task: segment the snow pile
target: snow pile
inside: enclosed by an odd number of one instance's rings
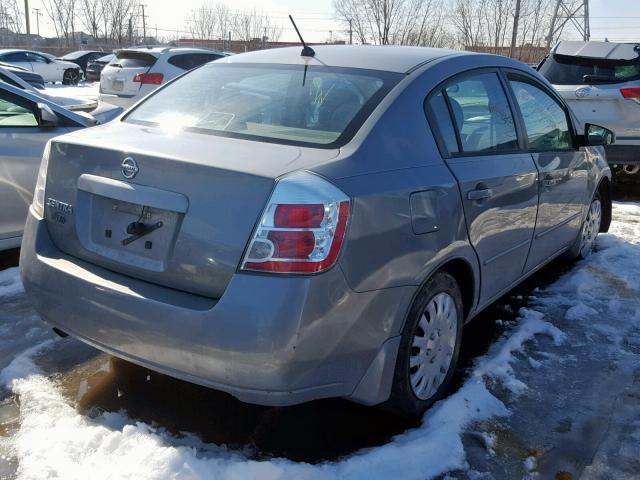
[[[106,413],[94,419],[81,415],[63,398],[55,382],[41,374],[33,360],[38,353],[52,345],[50,341],[41,342],[15,358],[0,374],[0,381],[19,396],[21,423],[13,438],[13,449],[19,461],[18,478],[23,479],[63,478],[96,480],[110,478],[143,480],[172,478],[189,479],[236,479],[255,478],[263,480],[298,479],[321,480],[337,478],[346,479],[427,479],[450,471],[468,468],[461,436],[470,426],[493,417],[510,415],[507,406],[488,389],[497,383],[518,396],[528,388],[514,373],[513,365],[518,352],[523,352],[525,344],[540,335],[549,336],[556,345],[565,340],[565,334],[545,319],[546,308],[567,307],[565,319],[576,322],[602,311],[605,297],[610,314],[629,312],[629,305],[606,294],[602,279],[607,278],[606,288],[615,290],[621,299],[638,297],[638,290],[633,280],[640,268],[637,242],[640,237],[640,206],[618,206],[616,212],[635,217],[636,223],[614,223],[611,234],[597,240],[601,250],[541,294],[534,307],[520,310],[518,322],[477,363],[462,388],[427,412],[420,427],[397,436],[386,445],[361,451],[343,460],[312,465],[281,459],[261,461],[192,439],[186,442],[143,423],[133,421],[122,414]],[[527,459],[526,470],[536,470],[536,459]],[[493,449],[493,439],[486,437],[488,449]],[[634,319],[640,324],[640,314],[636,310]],[[5,281],[12,286],[9,272]],[[532,359],[532,366],[541,363]]]
[[[1,270],[0,273],[0,297],[4,297],[13,296],[24,292],[23,286],[20,280],[17,268],[9,268],[11,269]]]
[[[525,312],[518,328],[481,361],[468,381],[454,394],[427,412],[422,427],[398,436],[389,444],[364,451],[344,460],[315,466],[281,459],[269,461],[253,461],[238,453],[230,453],[203,444],[191,446],[180,445],[174,438],[143,423],[133,423],[125,417],[119,419],[113,414],[106,414],[95,421],[79,414],[64,399],[54,383],[40,374],[31,357],[51,345],[50,340],[32,348],[20,355],[0,373],[0,379],[20,397],[21,425],[13,440],[20,463],[19,478],[120,478],[152,479],[161,478],[201,479],[208,478],[237,479],[245,478],[280,479],[300,478],[314,479],[349,478],[386,479],[390,478],[419,479],[430,478],[447,471],[466,468],[466,464],[461,435],[470,424],[497,416],[507,416],[509,412],[503,403],[488,391],[482,376],[490,374],[510,384],[517,383],[509,366],[514,353],[537,334],[549,334],[558,339],[563,335],[541,319],[542,315]]]

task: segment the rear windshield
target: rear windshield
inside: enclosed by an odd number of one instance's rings
[[[640,59],[630,60],[616,60],[596,59],[558,55],[551,55],[542,64],[539,69],[540,73],[548,79],[552,84],[561,85],[571,85],[601,83],[621,83],[640,79]],[[585,79],[585,75],[591,76]]]
[[[122,68],[148,68],[155,64],[156,59],[153,55],[141,52],[123,51],[116,54],[115,58],[109,63],[113,66],[118,66]]]
[[[379,102],[400,79],[402,75],[387,72],[319,66],[308,66],[269,65],[224,64],[211,63],[197,69],[165,87],[150,97],[126,117],[126,121],[174,130],[185,129],[218,135],[297,145],[336,147],[343,145],[351,138]]]

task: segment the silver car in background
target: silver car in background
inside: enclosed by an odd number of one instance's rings
[[[614,131],[617,143],[606,147],[607,158],[615,173],[619,173],[625,176],[632,175],[634,179],[640,180],[640,44],[588,41],[563,41],[556,46],[538,68],[541,74],[547,78],[570,106],[580,122],[587,123],[596,123]]]
[[[113,118],[122,110],[113,108],[100,112],[95,111],[96,117],[82,112],[75,112],[58,105],[49,98],[27,89],[22,89],[0,80],[0,203],[2,210],[0,217],[0,251],[20,246],[24,226],[29,206],[31,204],[38,171],[45,146],[50,139],[80,129],[96,125],[99,118],[103,123]]]
[[[314,55],[301,56],[299,47],[267,50],[228,57],[196,69],[161,88],[114,122],[57,138],[46,148],[19,260],[25,289],[44,321],[100,349],[160,372],[228,392],[241,400],[266,405],[289,405],[325,397],[342,397],[416,417],[448,391],[459,353],[464,322],[558,255],[588,256],[599,231],[607,231],[611,219],[610,172],[601,146],[613,141],[613,133],[594,125],[579,128],[566,105],[544,78],[522,63],[498,56],[413,47],[317,46]]]

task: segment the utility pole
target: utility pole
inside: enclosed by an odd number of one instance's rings
[[[352,19],[350,19],[348,20],[349,26],[349,44],[351,45],[353,44],[352,37]]]
[[[518,27],[520,14],[521,0],[516,0],[515,10],[513,23],[513,27],[511,43],[509,56],[514,59],[514,55],[517,39]]]
[[[24,0],[25,10],[26,31],[27,36],[31,35],[30,34],[30,26],[29,7],[29,0]]]
[[[569,21],[582,36],[584,41],[588,41],[590,37],[589,4],[589,0],[581,0],[573,10],[571,10],[567,0],[557,0],[554,10],[554,14],[552,18],[548,35],[546,39],[546,48],[549,50],[554,39],[563,29]]]
[[[133,46],[133,28],[132,19],[133,18],[129,17],[128,24],[128,29],[129,45],[132,46]]]
[[[143,44],[146,44],[146,26],[145,7],[147,5],[143,4],[140,4],[142,11],[143,32]]]
[[[43,14],[40,8],[33,8],[33,13],[34,13],[36,17],[37,31],[37,35],[40,36],[39,29],[39,19]]]

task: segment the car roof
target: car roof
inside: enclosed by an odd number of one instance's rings
[[[436,59],[454,55],[477,55],[471,52],[443,49],[419,47],[396,46],[340,45],[313,45],[312,47],[315,51],[315,57],[301,57],[302,47],[289,47],[261,50],[230,56],[216,62],[239,63],[257,63],[318,65],[387,71],[401,73],[408,73],[420,66]]]
[[[223,55],[227,55],[222,52],[217,50],[197,47],[171,47],[161,46],[162,47],[151,46],[147,47],[143,46],[138,47],[122,48],[115,51],[116,54],[120,52],[139,52],[148,53],[157,56],[167,53],[214,53]]]
[[[621,43],[597,41],[563,41],[558,43],[554,50],[553,54],[586,58],[593,58],[613,60],[633,60],[640,57],[640,44],[630,43]]]
[[[36,50],[22,49],[0,49],[0,54],[14,53],[16,52],[23,53],[21,52],[35,53],[40,55],[51,56],[52,58],[52,55],[44,52],[34,51]]]

